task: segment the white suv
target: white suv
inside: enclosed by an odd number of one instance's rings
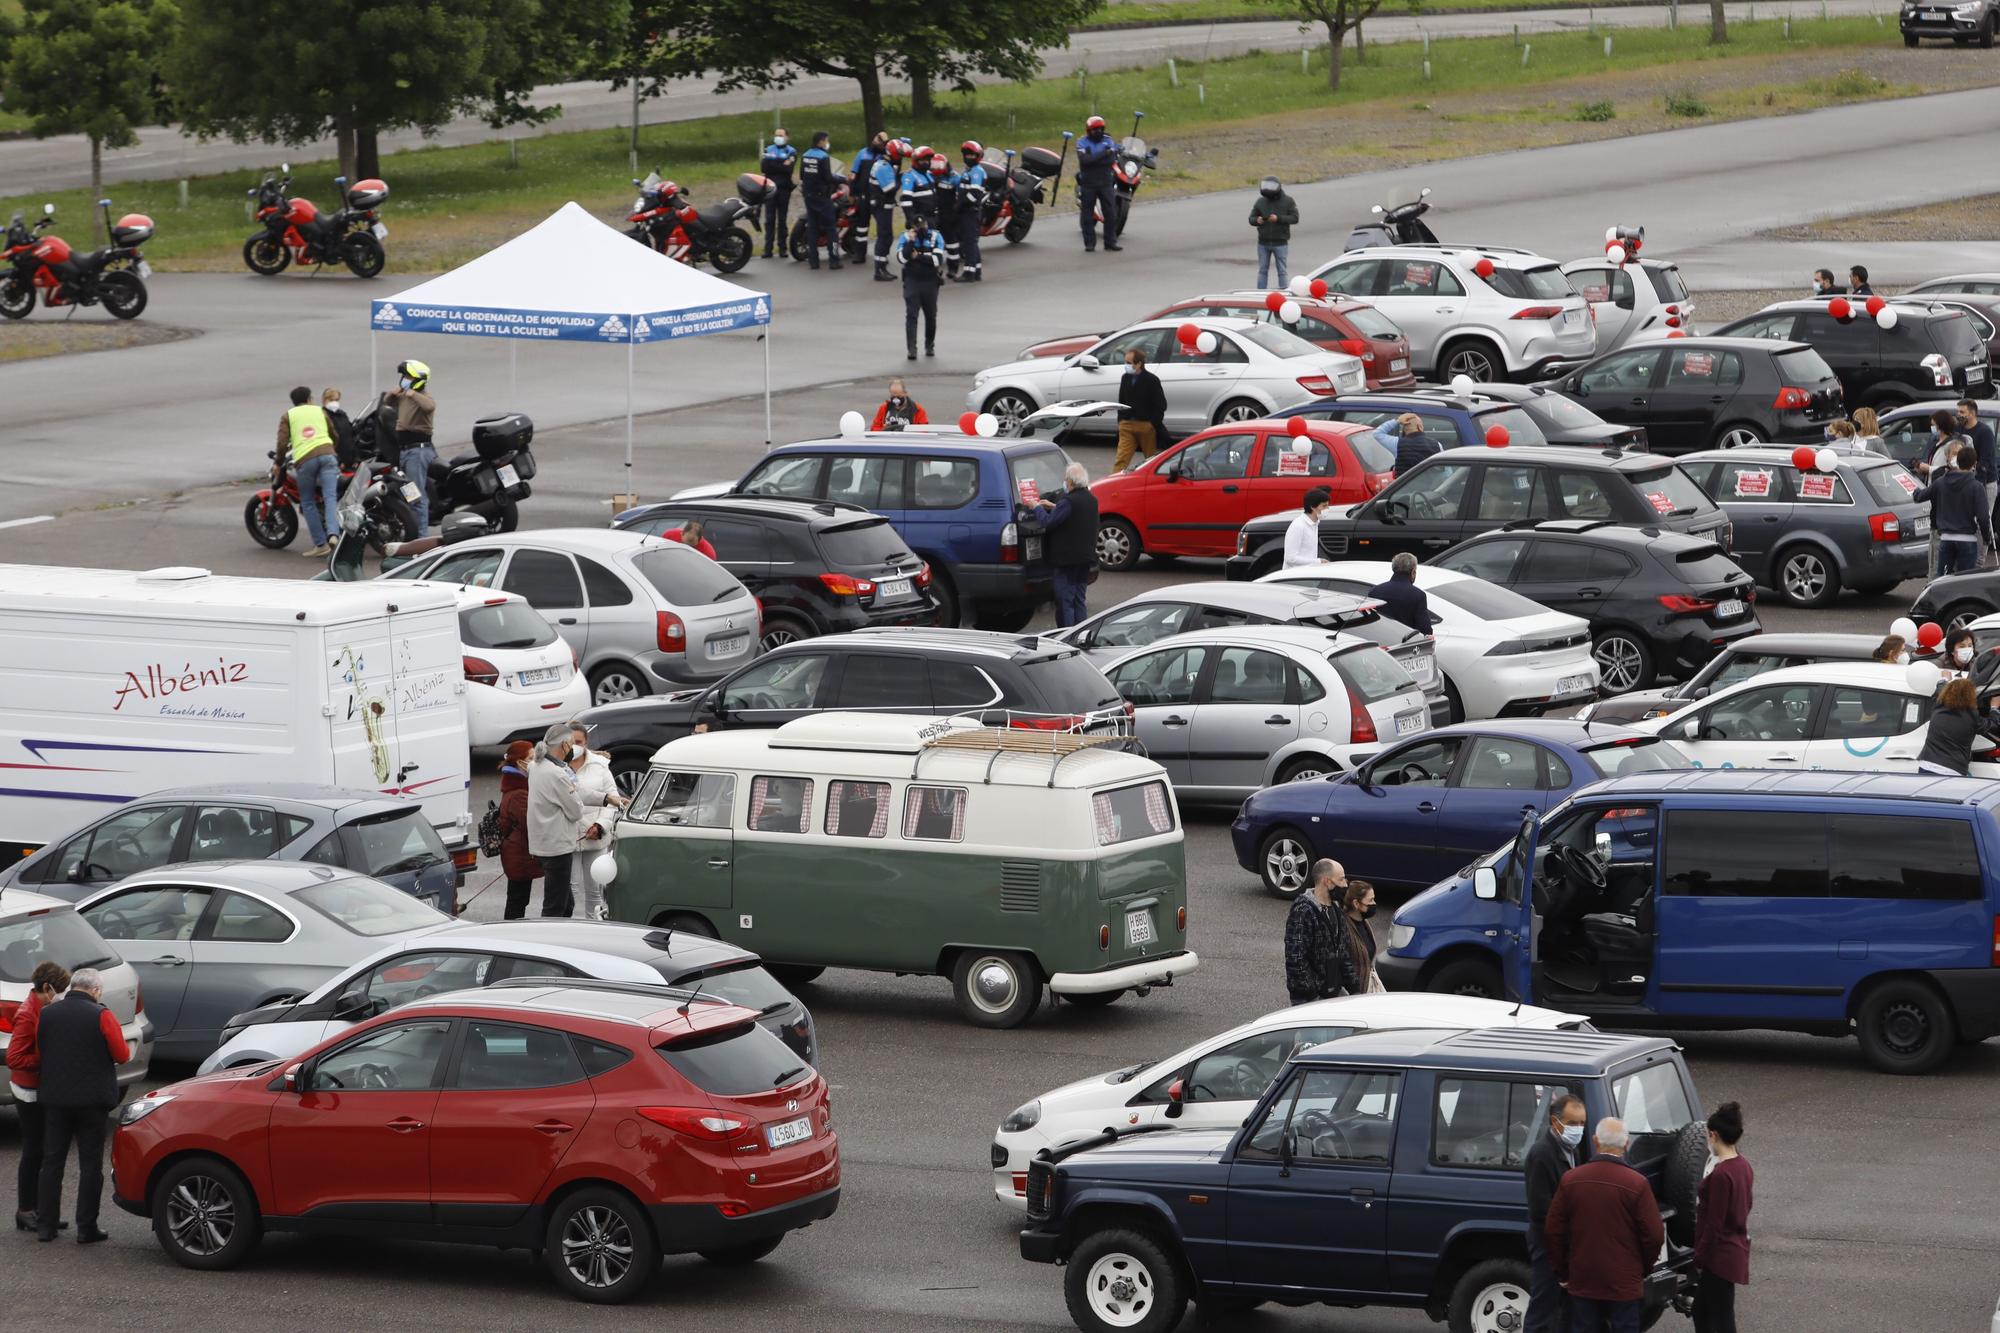
[[[1445,382],[1462,374],[1479,381],[1499,379],[1540,380],[1566,372],[1596,355],[1597,341],[1589,307],[1554,261],[1513,248],[1418,244],[1381,247],[1349,252],[1319,268],[1311,276],[1325,279],[1333,292],[1367,301],[1400,326],[1408,336],[1413,364],[1424,377]],[[1492,264],[1485,278],[1477,271],[1483,260]]]

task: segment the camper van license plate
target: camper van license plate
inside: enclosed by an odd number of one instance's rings
[[[812,1133],[809,1117],[800,1118],[768,1127],[767,1134],[769,1145],[774,1148],[809,1139]]]
[[[1126,946],[1136,946],[1156,942],[1157,937],[1149,908],[1140,908],[1128,912],[1126,918]]]
[[[414,483],[405,482],[401,488],[402,495],[406,502],[414,504],[418,501],[420,493],[417,487]]]
[[[747,641],[747,634],[739,634],[730,637],[710,640],[708,646],[709,657],[718,658],[731,656],[743,651]]]

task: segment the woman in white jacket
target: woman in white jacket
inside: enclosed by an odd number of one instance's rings
[[[614,811],[623,809],[629,801],[619,793],[606,754],[588,749],[586,728],[573,724],[571,731],[573,743],[569,761],[575,777],[583,812],[578,824],[579,840],[572,869],[572,882],[580,891],[583,904],[582,918],[586,920],[605,920],[606,912],[603,889],[589,873],[590,864],[609,844]],[[602,825],[603,835],[593,840],[584,836],[593,824]]]

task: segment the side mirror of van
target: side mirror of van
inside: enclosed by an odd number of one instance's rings
[[[1482,866],[1475,869],[1473,877],[1473,890],[1476,898],[1485,901],[1498,900],[1498,888],[1497,877],[1491,867]]]

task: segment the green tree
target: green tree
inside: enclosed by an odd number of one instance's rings
[[[1710,17],[1711,21],[1710,44],[1724,44],[1728,43],[1727,18],[1724,0],[1710,0]]]
[[[134,145],[139,126],[165,123],[166,111],[159,54],[170,44],[179,14],[172,0],[23,0],[19,22],[0,31],[0,48],[5,54],[4,87],[7,107],[28,117],[36,137],[82,133],[90,142],[92,198],[102,197],[102,150]]]
[[[1327,34],[1329,91],[1339,91],[1342,73],[1343,39],[1350,30],[1356,34],[1358,55],[1360,51],[1360,31],[1362,23],[1380,9],[1383,0],[1270,0],[1277,8],[1297,14],[1302,28],[1312,23],[1321,26]]]

